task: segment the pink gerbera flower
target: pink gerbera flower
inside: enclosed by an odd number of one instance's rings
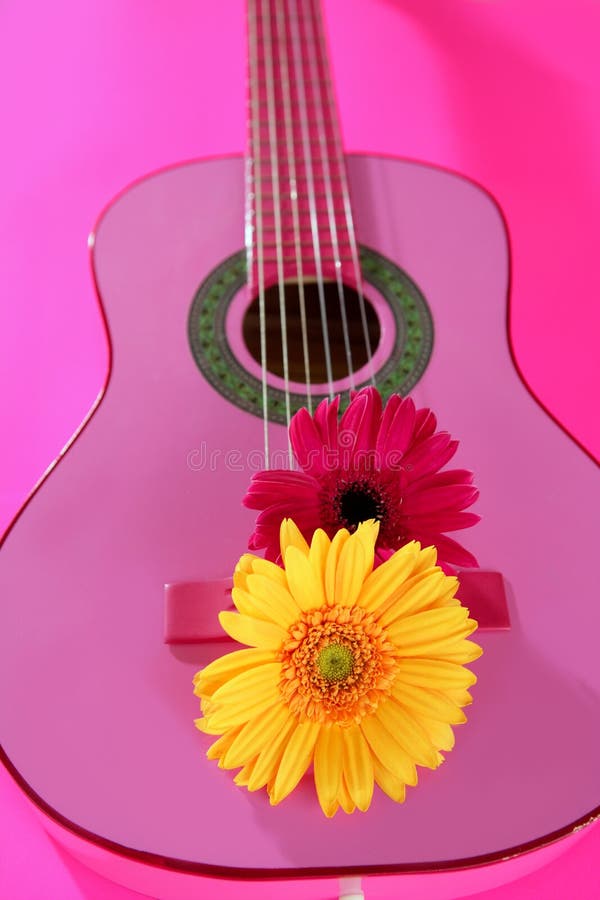
[[[416,409],[412,399],[392,394],[383,409],[380,394],[371,386],[356,393],[339,420],[339,397],[321,402],[312,417],[305,408],[294,415],[289,428],[292,448],[301,471],[272,470],[255,473],[243,502],[247,507],[260,511],[248,546],[253,550],[265,549],[266,558],[278,559],[280,526],[283,518],[292,517],[307,540],[321,527],[331,538],[342,526],[353,532],[360,522],[375,518],[380,523],[377,550],[378,559],[384,559],[410,540],[437,547],[439,561],[448,565],[477,566],[475,557],[446,534],[475,524],[481,517],[465,510],[474,503],[480,493],[472,484],[473,474],[465,469],[441,470],[455,454],[459,443],[446,432],[436,430],[436,417],[430,409]]]

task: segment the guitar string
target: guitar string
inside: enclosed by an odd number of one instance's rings
[[[293,468],[294,459],[289,432],[291,417],[289,378],[289,360],[287,326],[287,314],[285,298],[285,288],[282,237],[281,202],[279,171],[277,124],[275,118],[275,96],[272,53],[267,51],[264,55],[265,63],[265,81],[267,98],[270,163],[270,175],[272,188],[273,212],[275,223],[276,262],[283,364],[283,371],[286,421],[288,438],[288,452],[290,468]],[[261,22],[263,34],[269,50],[273,47],[271,28],[271,13],[269,0],[261,0]]]
[[[320,160],[325,188],[327,212],[331,245],[333,250],[335,275],[341,320],[344,348],[350,388],[354,389],[355,383],[344,286],[338,232],[334,205],[331,172],[328,151],[323,99],[315,53],[308,53],[311,91],[315,112],[317,116],[317,130],[320,153]],[[307,43],[309,28],[315,49],[318,43],[315,22],[318,12],[313,7],[311,16],[309,3],[309,15],[303,17],[305,24],[305,39]]]
[[[349,238],[353,270],[359,304],[359,309],[366,352],[369,375],[369,379],[372,385],[376,383],[371,342],[366,313],[366,304],[364,295],[362,274],[350,198],[345,158],[338,130],[335,126],[331,128],[339,165],[346,227]],[[319,0],[312,0],[313,17],[318,34],[316,44],[320,51],[321,70],[322,78],[327,94],[328,108],[334,117],[337,109],[337,104],[331,76],[327,62],[327,44],[324,23]]]
[[[301,128],[310,222],[318,293],[328,393],[330,399],[334,398],[331,352],[324,288],[323,269],[319,236],[318,217],[316,203],[315,183],[312,160],[305,82],[302,66],[302,56],[298,17],[291,14],[290,1],[286,0],[292,38],[294,63]]]
[[[329,394],[333,398],[331,354],[325,304],[322,260],[318,234],[318,221],[313,161],[308,134],[309,121],[305,82],[300,51],[299,21],[290,15],[290,23],[294,22],[293,39],[294,64],[298,83],[298,95],[301,117],[312,236],[318,287]],[[255,180],[255,216],[257,236],[257,258],[264,427],[266,468],[269,462],[268,439],[268,410],[264,260],[261,157],[256,105],[261,100],[255,89],[252,129],[255,147],[253,157]],[[289,363],[283,270],[283,257],[277,139],[273,124],[275,103],[272,60],[267,55],[267,96],[272,177],[274,182],[277,261],[287,422],[290,422]],[[297,269],[299,273],[299,291],[304,360],[308,403],[311,409],[310,370],[303,285],[297,197],[293,141],[290,137],[289,103],[291,95],[286,49],[284,62],[280,53],[280,67],[283,71],[282,81],[286,88],[282,93],[285,107],[286,139],[289,164],[291,148],[291,194]],[[341,279],[341,263],[333,205],[331,174],[327,157],[323,98],[315,89],[317,82],[315,61],[309,56],[312,75],[312,92],[314,105],[319,116],[320,137],[330,227],[335,257],[336,273],[349,375],[353,387],[353,376],[345,301]],[[371,382],[375,382],[359,264],[339,137],[332,127],[333,139],[337,149],[346,218],[368,361],[371,369]],[[314,19],[311,28],[315,47],[323,43],[323,24],[313,6]],[[280,48],[286,48],[285,41],[281,42],[282,30],[281,6],[276,4]],[[334,101],[330,81],[328,76],[324,80],[330,104]],[[251,28],[250,33],[254,51],[258,44],[256,28]],[[254,52],[253,86],[257,89],[256,52]],[[270,22],[269,18],[267,43],[272,46]],[[309,33],[304,21],[305,41]],[[325,64],[321,59],[321,67],[327,75]],[[264,19],[265,4],[263,0],[262,9]]]
[[[289,181],[289,196],[290,196],[296,268],[296,277],[298,289],[303,357],[305,377],[305,387],[308,410],[312,415],[312,399],[306,307],[298,198],[297,169],[294,146],[294,138],[292,124],[292,101],[284,8],[281,2],[276,2],[276,23],[278,39],[280,80],[284,111],[285,135]]]
[[[258,116],[258,46],[256,5],[248,3],[249,60],[251,123],[251,150],[247,172],[251,171],[253,176],[252,183],[247,182],[247,210],[246,233],[248,268],[248,281],[252,286],[253,246],[253,237],[256,237],[256,261],[259,315],[262,409],[264,449],[264,467],[268,470],[270,466],[267,366],[266,316],[265,301],[263,229],[262,218],[262,181],[260,139],[260,132]],[[254,203],[254,225],[252,225],[252,207]]]

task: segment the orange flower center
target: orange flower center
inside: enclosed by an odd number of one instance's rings
[[[282,669],[281,690],[290,709],[300,720],[329,721],[344,724],[359,722],[365,715],[373,712],[382,698],[390,693],[395,666],[393,645],[387,641],[382,628],[374,622],[372,615],[358,607],[328,606],[306,613],[290,628],[289,638],[281,650]]]

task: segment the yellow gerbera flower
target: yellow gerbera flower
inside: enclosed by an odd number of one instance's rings
[[[348,813],[369,808],[375,783],[396,802],[405,800],[405,785],[417,785],[416,764],[435,770],[455,743],[451,726],[467,720],[461,708],[472,701],[468,690],[477,677],[463,666],[481,656],[481,647],[465,639],[478,627],[456,597],[458,579],[445,575],[437,565],[435,547],[422,549],[417,541],[405,545],[384,563],[373,569],[378,522],[363,522],[353,534],[342,528],[331,541],[322,529],[315,532],[310,547],[290,518],[281,525],[281,553],[285,568],[250,554],[244,554],[235,570],[232,597],[238,612],[221,612],[220,624],[231,637],[249,647],[218,658],[194,677],[194,692],[201,700],[202,717],[195,722],[202,732],[220,736],[207,752],[208,759],[218,759],[220,768],[241,768],[234,781],[254,791],[266,786],[272,805],[280,803],[297,785],[312,763],[318,800],[326,816],[333,816],[340,806]]]

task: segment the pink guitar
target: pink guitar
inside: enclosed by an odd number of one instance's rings
[[[119,197],[102,216],[94,235],[92,261],[112,346],[111,377],[103,399],[69,450],[15,522],[0,552],[0,737],[4,762],[64,843],[107,875],[141,889],[158,883],[161,896],[197,896],[207,876],[254,879],[386,873],[463,869],[512,857],[574,832],[600,812],[597,634],[600,616],[588,568],[596,549],[597,475],[593,464],[532,400],[512,366],[504,319],[509,269],[507,241],[501,215],[488,194],[459,177],[412,163],[342,155],[320,18],[314,0],[250,3],[250,166],[238,158],[188,164],[142,180]],[[461,438],[461,464],[476,469],[483,520],[468,539],[482,566],[502,572],[509,588],[511,630],[483,633],[476,701],[449,761],[400,807],[379,796],[366,816],[325,821],[311,793],[300,790],[274,810],[265,798],[240,791],[204,757],[204,744],[191,723],[198,711],[190,680],[197,669],[224,649],[207,643],[164,644],[165,584],[205,584],[227,578],[252,529],[253,515],[239,504],[252,471],[262,466],[267,442],[271,464],[282,465],[287,453],[285,421],[298,405],[372,381],[385,393],[410,391],[418,404],[434,406],[444,427]],[[280,281],[285,284],[287,355],[281,339]],[[489,868],[490,885],[510,876],[511,863]],[[303,896],[326,896],[322,882],[307,881]],[[247,896],[268,897],[267,887],[247,885]],[[143,863],[155,867],[145,883]]]

